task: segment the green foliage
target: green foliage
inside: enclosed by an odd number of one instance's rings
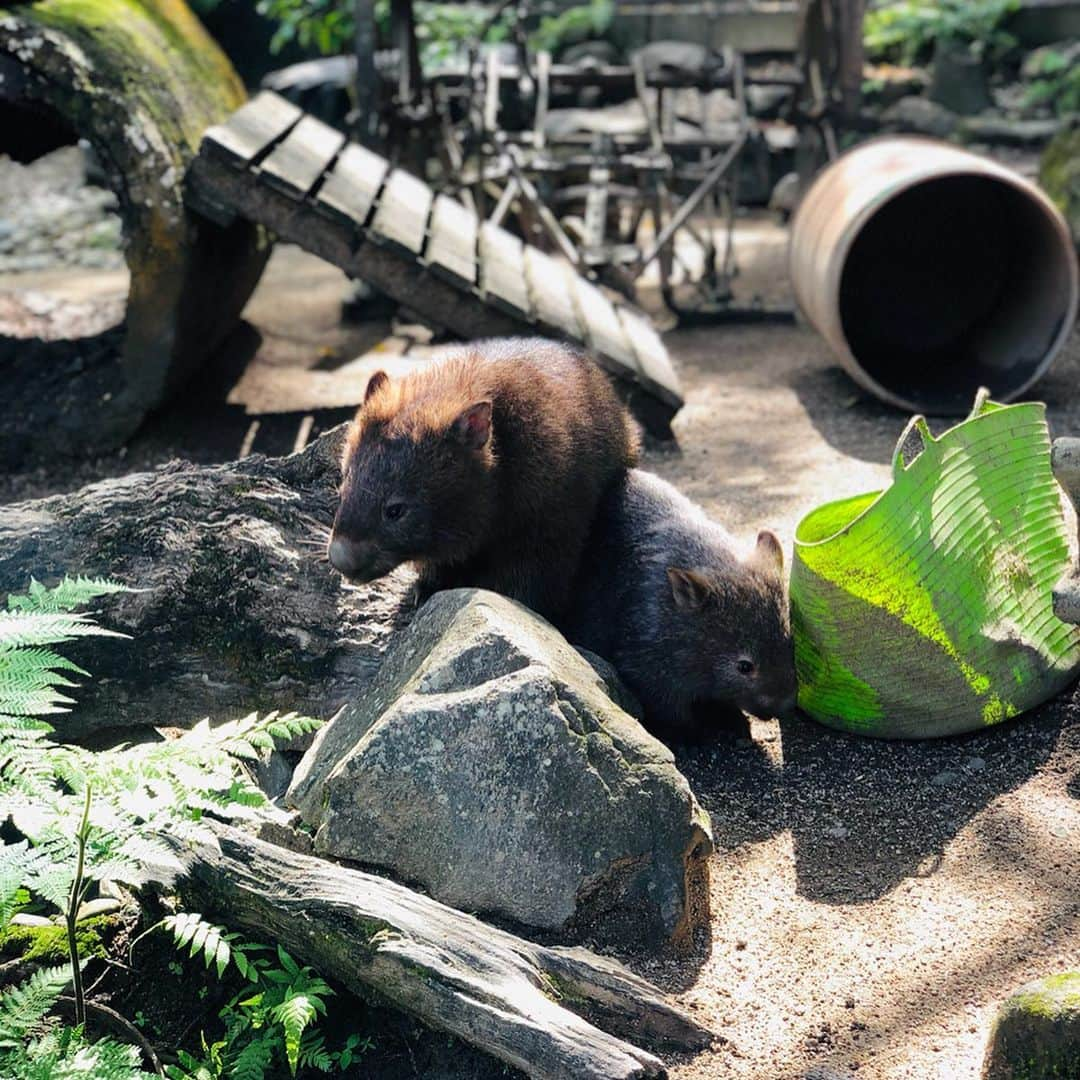
[[[108,1038],[89,1044],[81,1028],[62,1026],[48,1019],[49,1012],[71,981],[71,969],[68,965],[40,969],[26,981],[0,994],[0,1075],[9,1080],[151,1080],[154,1075],[139,1068],[140,1052],[136,1047],[123,1045]]]
[[[299,965],[285,950],[243,940],[240,935],[208,922],[195,912],[167,917],[158,925],[170,931],[179,949],[223,978],[231,963],[247,983],[220,1011],[225,1034],[209,1045],[203,1035],[201,1058],[181,1052],[178,1064],[167,1069],[170,1080],[263,1080],[286,1067],[292,1077],[302,1068],[326,1073],[345,1070],[371,1043],[354,1033],[340,1050],[328,1051],[323,1035],[312,1028],[326,1012],[326,1000],[334,992],[310,967]]]
[[[899,0],[868,11],[863,24],[864,44],[869,58],[911,64],[930,59],[935,44],[965,45],[976,55],[994,62],[1017,45],[1017,39],[1003,28],[1007,20],[1019,7],[1019,0]]]
[[[426,70],[439,66],[456,56],[461,55],[484,34],[484,41],[491,43],[507,40],[515,14],[510,7],[490,26],[491,6],[479,3],[445,3],[417,0],[414,6],[417,39],[422,67]],[[259,0],[257,11],[279,23],[270,46],[275,53],[294,41],[306,49],[315,48],[325,56],[350,51],[355,43],[355,6],[352,0]],[[613,0],[590,0],[553,15],[542,16],[538,27],[528,38],[533,49],[555,52],[575,42],[602,35],[610,25],[614,10]],[[377,0],[376,25],[383,44],[390,44],[390,0]],[[212,4],[218,0],[201,0]]]
[[[116,583],[79,578],[48,589],[33,581],[27,595],[8,598],[8,611],[0,613],[0,822],[10,822],[22,839],[0,846],[0,931],[8,930],[14,913],[29,907],[53,909],[65,915],[70,962],[0,997],[0,1076],[31,1080],[80,1076],[101,1080],[143,1078],[138,1049],[107,1040],[87,1043],[82,1028],[46,1023],[45,1016],[66,983],[74,979],[77,1014],[82,1010],[81,971],[87,941],[76,926],[77,912],[92,883],[107,879],[136,886],[180,868],[171,850],[159,837],[197,839],[204,811],[211,809],[219,816],[243,816],[266,801],[240,764],[283,740],[315,730],[319,722],[292,713],[249,716],[212,728],[207,720],[178,738],[96,752],[47,740],[52,727],[41,717],[66,710],[73,702],[57,688],[73,686],[64,673],[86,674],[47,646],[91,635],[121,636],[98,627],[89,616],[71,613],[75,606],[124,588]],[[241,971],[243,952],[219,929],[195,923],[189,941],[193,955],[200,953],[221,972],[231,957]],[[278,1030],[287,1060],[300,1061],[306,1010],[290,1006],[278,1017],[259,1019],[264,1030]],[[316,993],[323,984],[303,968],[294,996]],[[287,1002],[283,994],[272,1006]]]
[[[543,16],[538,28],[530,38],[530,44],[535,50],[555,53],[571,45],[582,41],[601,38],[610,26],[614,13],[614,0],[590,0],[590,2],[568,8],[556,15]]]
[[[81,637],[94,636],[123,636],[95,625],[88,615],[73,614],[74,609],[100,596],[124,591],[124,586],[110,580],[80,578],[65,580],[51,590],[32,579],[28,594],[9,596],[6,611],[0,612],[0,722],[38,730],[50,730],[47,725],[31,718],[66,712],[73,701],[59,689],[74,686],[67,674],[87,674],[76,665],[47,647]]]
[[[1024,100],[1026,106],[1047,106],[1062,117],[1080,112],[1080,63],[1072,62],[1067,54],[1048,48],[1040,55],[1031,72],[1035,77],[1027,89]]]

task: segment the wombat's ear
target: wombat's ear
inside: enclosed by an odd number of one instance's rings
[[[711,590],[708,580],[697,571],[674,567],[669,567],[667,573],[676,605],[680,610],[689,612],[698,610],[704,606]]]
[[[372,374],[367,385],[364,397],[364,405],[377,393],[389,384],[390,380],[386,372],[382,370],[378,370]]]
[[[486,399],[475,403],[467,408],[456,418],[451,427],[451,433],[457,440],[470,449],[479,449],[486,445],[491,435],[492,402]]]
[[[784,563],[783,549],[780,541],[773,531],[765,529],[758,532],[754,557],[762,565],[768,568],[774,568],[778,573],[782,572]]]

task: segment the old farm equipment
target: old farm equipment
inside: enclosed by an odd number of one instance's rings
[[[564,258],[582,274],[632,296],[647,276],[656,282],[668,307],[682,319],[768,316],[762,304],[736,301],[733,231],[740,200],[740,178],[769,155],[760,127],[751,118],[747,103],[747,85],[788,91],[792,104],[804,80],[795,62],[795,3],[737,4],[715,0],[612,4],[615,31],[624,20],[637,26],[622,53],[605,43],[585,43],[577,59],[556,60],[550,52],[533,48],[529,32],[543,11],[560,6],[522,0],[491,5],[487,27],[498,24],[509,40],[498,46],[483,45],[484,29],[464,56],[427,74],[420,73],[411,0],[391,0],[391,51],[376,52],[374,35],[366,32],[373,5],[361,0],[356,66],[357,138],[408,164],[444,192],[459,196],[484,218]],[[781,9],[790,19],[790,38],[779,51],[756,54],[753,66],[724,39],[737,8],[758,17],[757,7]],[[655,27],[677,27],[683,40],[660,40]],[[381,123],[372,122],[372,108],[381,112]]]

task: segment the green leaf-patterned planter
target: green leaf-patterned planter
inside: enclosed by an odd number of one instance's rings
[[[980,396],[971,417],[934,439],[923,417],[913,417],[896,447],[892,484],[885,490],[826,504],[807,515],[797,528],[791,585],[791,602],[801,710],[822,723],[854,733],[885,738],[933,738],[980,729],[1028,710],[1063,689],[1080,668],[1080,630],[1053,615],[1050,592],[1069,568],[1069,549],[1059,490],[1051,472],[1049,435],[1042,403],[1000,406]],[[921,442],[919,455],[905,465],[905,453]]]

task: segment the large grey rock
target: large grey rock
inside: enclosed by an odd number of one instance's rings
[[[643,943],[666,937],[679,945],[706,915],[705,860],[712,847],[709,822],[667,749],[610,699],[600,676],[550,625],[520,605],[488,591],[458,590],[436,594],[390,648],[383,666],[364,696],[323,729],[297,769],[287,800],[314,829],[317,852],[387,869],[404,880],[421,883],[434,897],[455,907],[501,916],[526,925],[572,935],[586,930],[598,937]]]
[[[1001,1006],[994,1022],[983,1067],[982,1080],[1066,1080],[1080,1076],[1080,972],[1068,972],[1033,982],[1021,988]]]

